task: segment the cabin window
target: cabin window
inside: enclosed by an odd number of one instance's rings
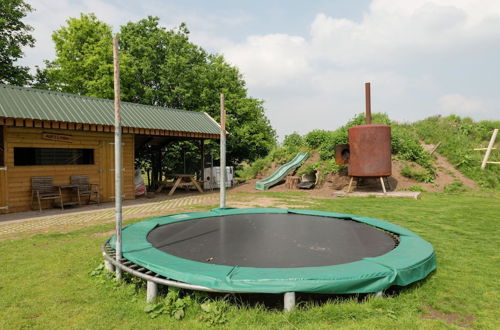
[[[94,149],[81,149],[59,148],[32,148],[14,147],[14,166],[21,166],[46,165],[83,165],[94,164]]]

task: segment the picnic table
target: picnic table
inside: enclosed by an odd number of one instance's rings
[[[172,196],[177,188],[178,187],[186,187],[193,186],[201,193],[203,193],[203,190],[195,179],[193,174],[174,174],[174,184],[170,191],[169,190],[168,196]]]

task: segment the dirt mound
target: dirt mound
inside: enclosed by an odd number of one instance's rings
[[[394,191],[401,191],[407,190],[412,187],[418,186],[426,191],[437,192],[442,192],[447,185],[457,180],[461,181],[465,187],[476,190],[478,186],[474,181],[466,177],[449,163],[446,158],[434,152],[436,159],[435,164],[437,169],[435,181],[431,183],[423,183],[401,175],[401,169],[406,166],[408,162],[402,161],[395,159],[392,160],[392,176],[384,179],[387,190]],[[337,191],[346,191],[350,180],[346,168],[338,173],[325,175],[324,179],[314,189],[306,190],[293,189],[293,191],[307,191],[311,196],[320,197],[332,197],[333,193]],[[379,178],[354,178],[352,188],[353,191],[374,191],[381,192],[382,188]],[[246,182],[232,189],[237,192],[256,192],[255,185],[256,182],[272,174],[280,165],[273,164],[273,166],[262,175],[255,179]],[[292,191],[286,187],[284,180],[271,188],[267,191],[280,192]],[[305,162],[305,165],[319,161],[319,156],[316,152]],[[434,146],[425,144],[424,148],[431,150]]]

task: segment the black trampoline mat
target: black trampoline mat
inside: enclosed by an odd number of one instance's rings
[[[149,232],[147,239],[155,248],[175,256],[200,262],[224,265],[265,268],[285,268],[335,265],[357,261],[363,258],[381,256],[396,247],[396,241],[387,233],[374,227],[352,220],[309,215],[270,213],[272,214],[241,214],[181,221],[157,227]]]

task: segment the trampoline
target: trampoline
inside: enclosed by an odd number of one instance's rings
[[[153,218],[123,228],[122,245],[123,259],[119,265],[113,258],[115,237],[110,238],[103,247],[105,258],[116,266],[152,282],[205,291],[259,293],[283,293],[296,292],[342,294],[380,292],[392,286],[404,286],[424,278],[437,267],[432,245],[407,229],[378,219],[352,215],[317,211],[255,208],[251,209],[216,209],[206,212],[179,214]]]

